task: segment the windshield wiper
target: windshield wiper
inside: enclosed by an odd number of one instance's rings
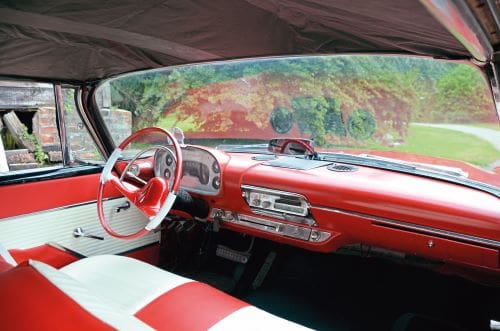
[[[428,164],[412,163],[389,158],[380,157],[372,155],[359,155],[339,153],[319,153],[318,159],[327,161],[352,164],[357,165],[387,170],[395,171],[409,174],[441,180],[474,188],[492,194],[500,199],[500,188],[495,186],[470,179],[466,177],[467,173],[459,169],[448,167],[444,167]]]

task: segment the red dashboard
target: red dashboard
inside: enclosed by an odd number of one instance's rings
[[[491,194],[457,184],[391,171],[359,166],[355,167],[355,171],[343,172],[332,171],[325,165],[306,170],[292,169],[270,166],[264,161],[255,160],[255,154],[235,153],[226,153],[216,150],[209,150],[221,164],[221,187],[219,195],[202,197],[209,203],[211,211],[209,219],[220,223],[225,228],[320,252],[331,252],[348,244],[363,244],[396,251],[484,271],[500,275],[499,255],[500,243],[500,216],[499,199]],[[281,193],[305,198],[308,210],[308,217],[287,217],[285,212],[274,211],[270,212],[250,207],[246,194],[258,194],[267,191],[265,197],[276,195],[270,202]],[[246,193],[244,188],[258,191]],[[314,220],[308,223],[307,218]]]

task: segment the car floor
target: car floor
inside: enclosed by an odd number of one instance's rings
[[[430,319],[439,321],[435,329],[443,330],[449,325],[449,330],[489,330],[489,318],[486,313],[488,307],[495,307],[492,290],[458,278],[439,275],[430,271],[373,258],[365,258],[350,256],[322,255],[291,249],[285,249],[276,260],[276,265],[260,289],[250,290],[240,298],[270,312],[318,330],[396,330],[397,321],[410,314],[423,315]],[[427,323],[422,330],[431,330],[436,323]],[[500,300],[496,300],[496,307],[499,307]]]
[[[216,256],[214,247],[221,242],[228,246],[227,239],[212,238],[212,248],[191,258],[188,266],[173,271],[210,284],[269,312],[317,330],[467,330],[474,331],[489,330],[489,320],[500,316],[500,289],[485,286],[457,277],[442,275],[426,269],[393,262],[384,259],[346,255],[315,253],[258,239],[252,245],[252,254],[247,264],[238,263]],[[236,235],[232,242],[233,249],[242,250],[249,244]],[[261,270],[266,260],[270,270],[265,274]]]

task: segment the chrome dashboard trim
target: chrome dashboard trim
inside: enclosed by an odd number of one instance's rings
[[[305,199],[303,200],[308,201],[307,199],[304,195],[297,193],[272,189],[261,187],[243,184],[241,187],[243,189],[255,190],[267,192],[271,194],[286,195],[293,196],[295,197]],[[310,207],[310,205],[308,202],[308,206]]]
[[[242,195],[247,204],[254,214],[258,214],[276,218],[300,224],[304,224],[310,226],[317,226],[316,222],[310,213],[311,205],[308,200],[304,195],[298,193],[273,189],[262,187],[242,184],[241,187]],[[256,205],[251,202],[251,197],[254,192],[276,197],[287,197],[293,199],[298,199],[300,206],[290,205],[284,202],[280,202],[278,207],[278,199],[274,199],[270,198],[264,201],[268,203],[267,207],[260,203]]]
[[[313,218],[305,216],[300,216],[289,214],[285,214],[277,212],[272,211],[262,210],[255,208],[250,207],[250,209],[254,214],[264,216],[270,217],[285,221],[303,225],[310,226],[317,226],[317,223]]]
[[[465,234],[422,225],[414,224],[402,221],[390,219],[373,215],[350,211],[339,209],[320,206],[312,206],[312,210],[316,209],[345,215],[358,217],[369,220],[376,225],[385,226],[407,230],[425,234],[429,234],[448,239],[453,239],[461,242],[472,243],[493,248],[500,249],[500,241]]]
[[[296,239],[308,242],[319,243],[327,241],[332,235],[331,233],[299,224],[293,224],[280,222],[275,220],[271,220],[244,214],[239,214],[231,211],[214,208],[210,212],[210,218],[215,221],[217,220],[226,223],[230,223],[244,227],[254,229],[275,235]]]

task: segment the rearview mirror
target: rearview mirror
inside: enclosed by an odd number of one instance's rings
[[[302,155],[307,154],[308,151],[314,150],[314,141],[309,139],[285,138],[274,138],[269,141],[268,147],[268,151],[279,154],[285,154]]]

